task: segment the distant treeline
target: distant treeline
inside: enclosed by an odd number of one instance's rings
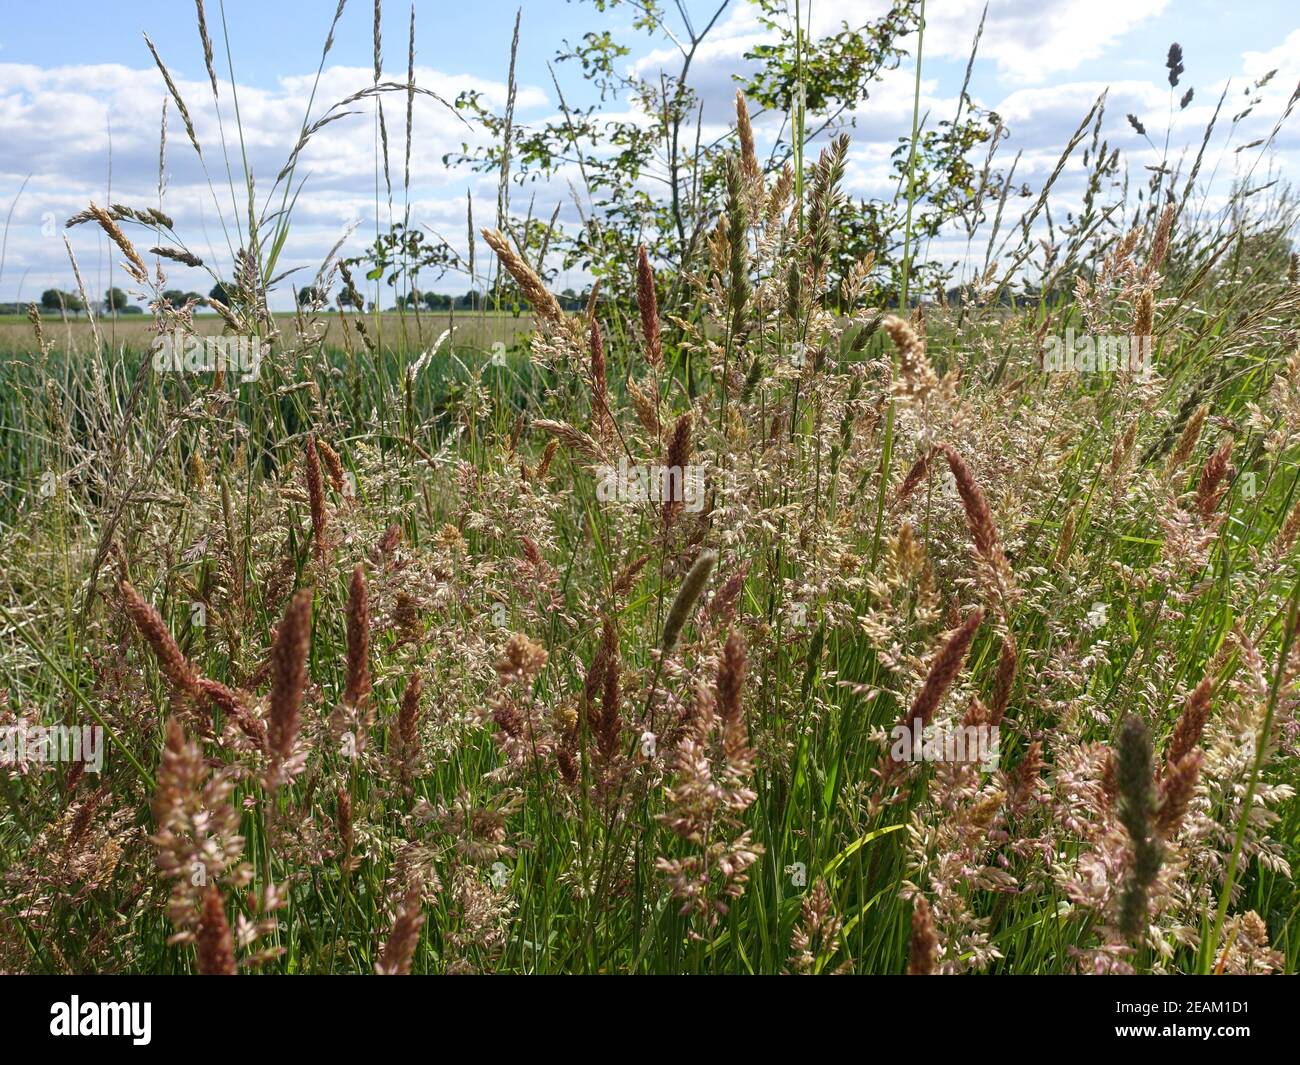
[[[470,290],[460,295],[432,292],[412,292],[397,296],[393,309],[405,309],[414,310],[418,307],[432,311],[463,310],[493,310],[512,311],[517,314],[530,310],[527,302],[514,296],[499,299],[494,295],[475,290]],[[565,311],[577,311],[585,309],[590,291],[576,292],[571,288],[557,294],[557,299]],[[302,305],[314,303],[325,304],[332,302],[316,289],[309,286],[298,291],[298,302]],[[355,301],[341,300],[347,305]]]

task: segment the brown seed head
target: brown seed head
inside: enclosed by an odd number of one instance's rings
[[[924,684],[899,724],[911,729],[917,719],[924,726],[928,724],[934,712],[958,676],[974,636],[983,618],[983,610],[977,606],[966,618],[957,629],[953,631],[932,661]]]
[[[369,666],[369,644],[370,616],[368,587],[362,563],[357,563],[352,574],[346,610],[346,640],[347,644],[345,702],[352,707],[362,707],[366,702],[372,687]]]
[[[236,969],[232,936],[225,912],[221,892],[215,884],[210,884],[204,893],[202,912],[196,935],[196,944],[199,974],[204,975],[235,975]]]
[[[396,918],[390,935],[381,952],[381,957],[375,971],[379,975],[410,975],[414,956],[425,919],[422,908],[421,892],[418,885],[414,885],[408,890]]]
[[[995,676],[989,723],[996,726],[1001,723],[1010,700],[1018,667],[1018,651],[1014,640],[1009,633],[1003,640],[997,672]]]
[[[678,497],[684,494],[684,480],[691,455],[691,443],[692,415],[688,410],[677,419],[669,445],[667,459],[668,475],[675,489],[669,493],[670,498],[663,500],[661,506],[662,517],[666,528],[670,528],[684,505],[683,499]]]
[[[662,345],[654,276],[646,248],[642,245],[638,250],[637,273],[637,303],[640,316],[646,359],[650,366],[657,368],[662,362]]]
[[[1198,485],[1196,497],[1196,510],[1202,521],[1206,523],[1210,522],[1227,488],[1224,482],[1230,469],[1229,462],[1233,447],[1232,437],[1227,437],[1206,462]]]
[[[314,434],[308,434],[305,447],[306,467],[306,477],[313,530],[313,550],[318,561],[323,561],[327,542],[327,525],[321,464]]]
[[[321,459],[322,459],[335,492],[341,496],[344,491],[345,474],[341,458],[331,445],[322,438],[315,441]]]
[[[740,143],[742,172],[748,181],[755,183],[761,178],[761,171],[757,160],[754,135],[746,100],[742,91],[737,89],[735,98],[738,138]]]
[[[269,739],[272,751],[282,761],[291,756],[300,725],[299,713],[307,676],[307,663],[311,634],[311,590],[299,590],[290,603],[275,636],[272,651],[272,686],[270,704]]]
[[[1193,691],[1187,700],[1168,742],[1166,754],[1166,772],[1182,761],[1198,747],[1211,707],[1211,694],[1213,687],[1213,678],[1207,675]]]
[[[420,704],[423,688],[423,679],[420,671],[416,670],[412,674],[404,691],[399,712],[398,730],[404,779],[409,776],[410,768],[419,754],[420,742],[418,727],[420,714]]]
[[[1205,752],[1194,750],[1180,760],[1172,764],[1161,779],[1159,790],[1159,803],[1156,818],[1156,834],[1166,841],[1176,837],[1194,794]]]
[[[720,717],[726,726],[739,723],[743,717],[742,696],[747,668],[747,655],[744,639],[733,629],[725,642],[717,674],[716,691],[716,705]]]
[[[195,702],[202,702],[203,692],[196,673],[180,649],[158,611],[144,600],[127,580],[121,579],[119,587],[125,609],[152,652],[161,671],[168,681],[175,698]]]
[[[944,444],[942,448],[953,475],[977,552],[986,561],[1001,569],[1006,566],[996,527],[986,500],[972,473],[962,457],[949,445]]]
[[[939,943],[938,936],[928,902],[922,895],[915,898],[911,924],[911,938],[909,948],[908,975],[936,975]]]
[[[516,251],[504,234],[497,230],[484,228],[480,232],[484,239],[496,254],[502,265],[513,277],[522,294],[540,321],[549,325],[561,325],[564,320],[564,313],[557,299],[546,287],[539,276]]]

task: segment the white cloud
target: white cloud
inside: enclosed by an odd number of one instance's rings
[[[995,62],[999,76],[1009,83],[1037,84],[1054,74],[1075,71],[1102,55],[1132,30],[1164,10],[1169,0],[990,0],[978,57]],[[928,7],[923,52],[928,57],[963,61],[968,58],[985,4],[984,0],[943,0]],[[731,69],[738,69],[734,61],[749,47],[772,36],[763,29],[754,6],[742,3],[708,36],[694,63],[703,68],[714,62],[731,63]],[[891,6],[886,0],[820,0],[812,6],[812,21],[809,32],[818,37],[838,31],[845,22],[852,28],[883,17]],[[914,56],[916,41],[914,35],[900,42]],[[654,63],[670,57],[670,50],[655,54]]]
[[[47,287],[72,287],[63,241],[62,220],[84,208],[90,200],[157,207],[160,119],[166,91],[158,71],[110,64],[46,68],[0,62],[0,143],[7,145],[0,167],[0,208],[5,210],[25,178],[32,175],[12,217],[0,299],[12,299],[23,273],[23,299]],[[178,81],[203,151],[206,170],[191,148],[175,104],[168,102],[166,191],[162,204],[190,248],[227,276],[231,257],[222,223],[240,240],[232,202],[244,207],[240,133],[256,183],[256,203],[263,205],[298,138],[315,76],[284,76],[273,89],[239,86],[240,124],[235,124],[229,84],[220,82],[223,124],[236,190],[232,196],[221,149],[221,130],[207,81]],[[362,100],[348,109],[357,113],[319,129],[302,154],[294,182],[308,180],[294,210],[294,222],[285,255],[289,265],[317,264],[349,221],[375,217],[375,150],[374,103]],[[464,240],[465,187],[469,185],[483,204],[495,203],[495,179],[442,165],[443,155],[477,143],[478,135],[436,100],[415,96],[411,160],[413,219]],[[417,83],[451,101],[462,91],[477,89],[496,108],[505,105],[504,83],[417,67]],[[399,91],[384,97],[396,215],[400,217],[405,146],[406,96]],[[370,69],[333,67],[322,73],[311,118],[373,81]],[[82,263],[106,262],[103,237],[89,225],[68,232]],[[179,287],[208,289],[212,282],[204,271],[168,264],[169,281]],[[519,114],[550,106],[545,92],[521,85],[516,103]],[[356,250],[374,234],[373,220],[353,237],[349,249]],[[102,287],[103,269],[88,278],[91,287]],[[49,217],[58,218],[58,232],[50,233]],[[380,202],[380,217],[387,221],[387,202]],[[405,70],[390,80],[405,81]]]

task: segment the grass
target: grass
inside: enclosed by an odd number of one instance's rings
[[[956,302],[891,313],[869,266],[832,277],[839,144],[807,170],[758,176],[754,159],[733,160],[706,262],[686,275],[694,316],[661,317],[644,285],[640,302],[548,315],[541,279],[516,255],[504,263],[537,310],[536,331],[516,343],[516,320],[481,316],[435,347],[443,319],[353,318],[312,307],[293,320],[262,314],[257,275],[222,316],[224,336],[279,333],[255,381],[154,371],[142,333],[2,323],[0,375],[0,726],[100,724],[109,743],[101,773],[40,761],[0,772],[0,969],[31,972],[222,972],[833,973],[1296,972],[1298,957],[1297,651],[1300,364],[1294,334],[1300,303],[1286,201],[1215,215],[1163,194],[1134,228],[1103,227],[1052,267],[1070,281],[1041,292],[992,275]],[[1042,340],[1069,329],[1092,336],[1153,336],[1154,373],[1047,371]],[[996,727],[998,764],[891,759],[897,725],[943,731]],[[698,469],[706,489],[699,506],[602,490],[617,462]],[[191,328],[161,300],[145,327]]]
[[[489,352],[496,341],[512,346],[528,333],[530,322],[526,312],[518,317],[507,311],[422,312],[418,318],[411,312],[370,313],[368,318],[382,334],[401,334],[401,349],[419,352],[423,345],[435,341],[445,329],[454,328],[456,341]],[[116,349],[120,345],[139,350],[148,349],[157,336],[157,324],[151,315],[119,316],[104,323],[105,340]],[[25,316],[0,315],[0,356],[28,358],[31,354],[32,326]],[[61,350],[88,351],[94,344],[91,322],[78,315],[66,321],[47,324],[46,329]],[[220,336],[226,326],[217,314],[197,314],[193,320],[197,335]],[[324,343],[331,348],[340,348],[342,327],[337,316],[329,316],[324,328]],[[290,312],[279,312],[273,316],[281,329],[294,330],[295,315]]]

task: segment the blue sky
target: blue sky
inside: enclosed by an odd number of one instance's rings
[[[47,224],[82,209],[89,200],[157,204],[158,121],[165,90],[140,34],[147,30],[182,89],[210,160],[219,159],[219,138],[191,4],[70,0],[39,5],[5,0],[0,30],[0,212],[14,205],[0,285],[0,301],[34,298],[47,286],[72,287],[63,240]],[[1280,68],[1254,115],[1234,134],[1236,144],[1266,133],[1300,79],[1300,15],[1293,3],[1261,2],[1230,7],[1202,0],[992,0],[971,90],[980,102],[1004,114],[1011,131],[1007,152],[1023,151],[1021,175],[1032,185],[1049,170],[1066,138],[1103,87],[1112,86],[1104,135],[1128,153],[1135,173],[1148,158],[1123,116],[1134,110],[1152,127],[1163,130],[1169,94],[1162,60],[1170,41],[1182,44],[1187,71],[1180,87],[1195,86],[1196,102],[1176,120],[1174,144],[1195,143],[1225,82],[1235,94],[1266,69]],[[261,187],[268,187],[293,143],[336,0],[224,0],[249,151]],[[286,256],[292,265],[317,264],[350,222],[359,224],[348,248],[357,249],[374,229],[374,122],[363,115],[332,125],[308,148],[303,165],[310,175]],[[502,101],[515,3],[417,1],[417,80],[449,97],[472,86]],[[525,124],[553,116],[557,104],[546,66],[563,40],[606,27],[633,46],[628,65],[646,74],[677,61],[668,41],[631,31],[632,8],[625,4],[601,15],[590,3],[528,0],[522,5],[518,119]],[[466,190],[485,206],[495,200],[495,179],[444,169],[440,157],[466,137],[460,123],[429,101],[417,108],[412,218],[455,241],[462,239]],[[172,109],[164,204],[193,249],[216,264],[228,257],[219,215],[230,210],[229,195],[210,192]],[[905,62],[861,108],[847,184],[858,195],[889,195],[886,158],[910,120],[912,67]],[[922,99],[938,115],[952,112],[982,0],[930,0]],[[732,0],[695,64],[693,78],[721,132],[743,51],[762,38],[751,3]],[[313,112],[370,82],[372,4],[349,0]],[[91,289],[124,282],[100,236],[83,226],[70,235]],[[405,78],[408,5],[384,3],[385,72]],[[879,0],[812,0],[811,24],[815,33],[883,9]],[[1287,178],[1300,158],[1300,140],[1288,129],[1267,164]],[[535,188],[538,214],[570,199],[566,181]],[[225,82],[220,1],[206,0],[209,25],[217,44],[219,77]],[[566,97],[579,102],[589,95],[572,65],[557,68]],[[1245,161],[1230,153],[1227,128],[1222,128],[1223,182]],[[205,276],[178,268],[171,281],[178,287],[207,289]],[[390,120],[395,167],[400,171],[400,102]],[[701,24],[717,5],[688,0],[686,9]],[[584,278],[572,274],[558,283],[580,287]],[[1060,193],[1071,194],[1070,173]]]

